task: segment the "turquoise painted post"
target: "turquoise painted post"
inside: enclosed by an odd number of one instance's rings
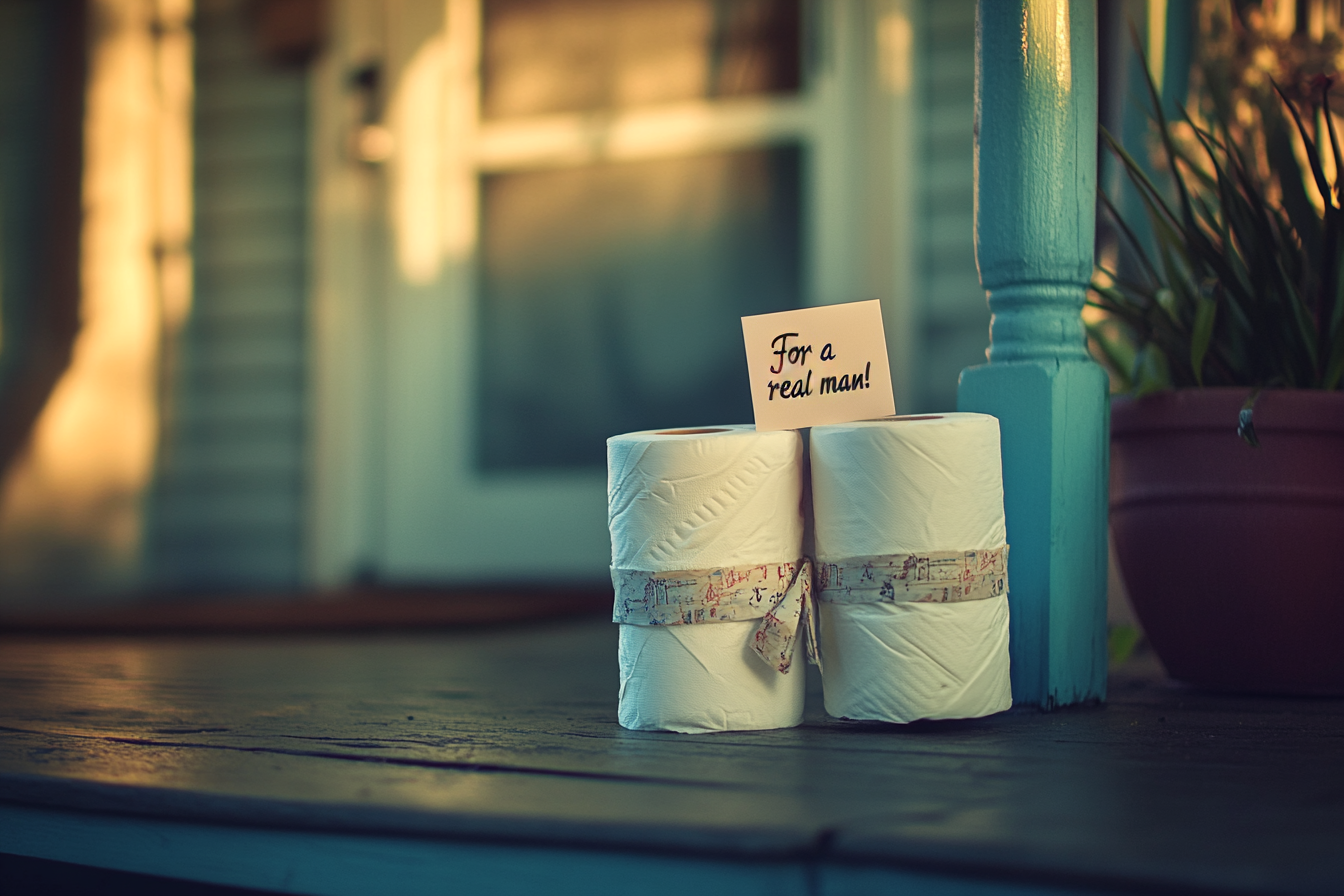
[[[989,364],[965,369],[959,383],[958,409],[993,414],[1001,421],[1005,499],[1010,558],[1012,688],[1016,703],[1050,708],[1105,698],[1106,630],[1108,407],[1106,374],[1088,357],[1080,314],[1093,261],[1096,172],[1096,0],[979,0],[977,30],[976,109],[976,258],[992,314]]]

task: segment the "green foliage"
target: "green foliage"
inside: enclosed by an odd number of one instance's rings
[[[1261,93],[1208,90],[1220,81],[1205,73],[1206,102],[1199,118],[1183,109],[1180,121],[1168,121],[1150,74],[1148,84],[1154,129],[1160,141],[1161,164],[1152,176],[1103,128],[1102,139],[1120,162],[1142,201],[1153,240],[1146,245],[1103,192],[1100,205],[1115,223],[1129,264],[1119,271],[1098,267],[1088,303],[1107,314],[1087,327],[1099,360],[1114,372],[1123,390],[1136,394],[1173,387],[1232,386],[1340,389],[1344,378],[1344,214],[1341,210],[1340,172],[1344,170],[1344,151],[1330,107],[1332,79],[1318,75],[1300,91],[1297,104],[1276,84]]]
[[[1142,633],[1137,627],[1129,625],[1113,624],[1108,627],[1107,647],[1108,651],[1108,665],[1113,668],[1121,665],[1130,658],[1142,637]]]

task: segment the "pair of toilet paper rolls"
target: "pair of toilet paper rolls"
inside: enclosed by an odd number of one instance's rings
[[[798,558],[803,554],[805,481],[801,437],[796,431],[758,432],[748,425],[628,434],[608,440],[608,496],[614,570],[665,572],[741,566]],[[812,491],[818,563],[837,562],[864,556],[991,548],[1005,544],[997,419],[983,415],[950,414],[928,418],[879,420],[812,429]],[[1005,710],[1009,705],[1006,600],[1000,597],[956,603],[821,604],[821,639],[827,712],[840,717],[904,722],[922,718],[967,718]],[[751,650],[757,619],[670,626],[621,625],[619,723],[628,728],[697,732],[787,727],[801,722],[803,699],[802,669],[780,675]]]

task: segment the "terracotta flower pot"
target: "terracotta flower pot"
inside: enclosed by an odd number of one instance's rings
[[[1135,610],[1154,649],[1173,678],[1206,687],[1281,694],[1344,694],[1344,392],[1264,391],[1255,405],[1254,424],[1261,446],[1253,449],[1236,435],[1237,412],[1251,390],[1222,388],[1161,393],[1135,400],[1116,399],[1112,406],[1111,519],[1121,567]]]

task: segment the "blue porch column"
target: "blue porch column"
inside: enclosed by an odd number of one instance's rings
[[[1097,133],[1096,0],[979,0],[976,71],[976,249],[980,277],[992,312],[988,364],[962,371],[957,408],[996,415],[1001,423],[1007,536],[1010,544],[1011,672],[1014,702],[1050,708],[1104,698],[1106,677],[1106,618],[1108,421],[1107,377],[1087,354],[1081,311],[1093,263]]]

